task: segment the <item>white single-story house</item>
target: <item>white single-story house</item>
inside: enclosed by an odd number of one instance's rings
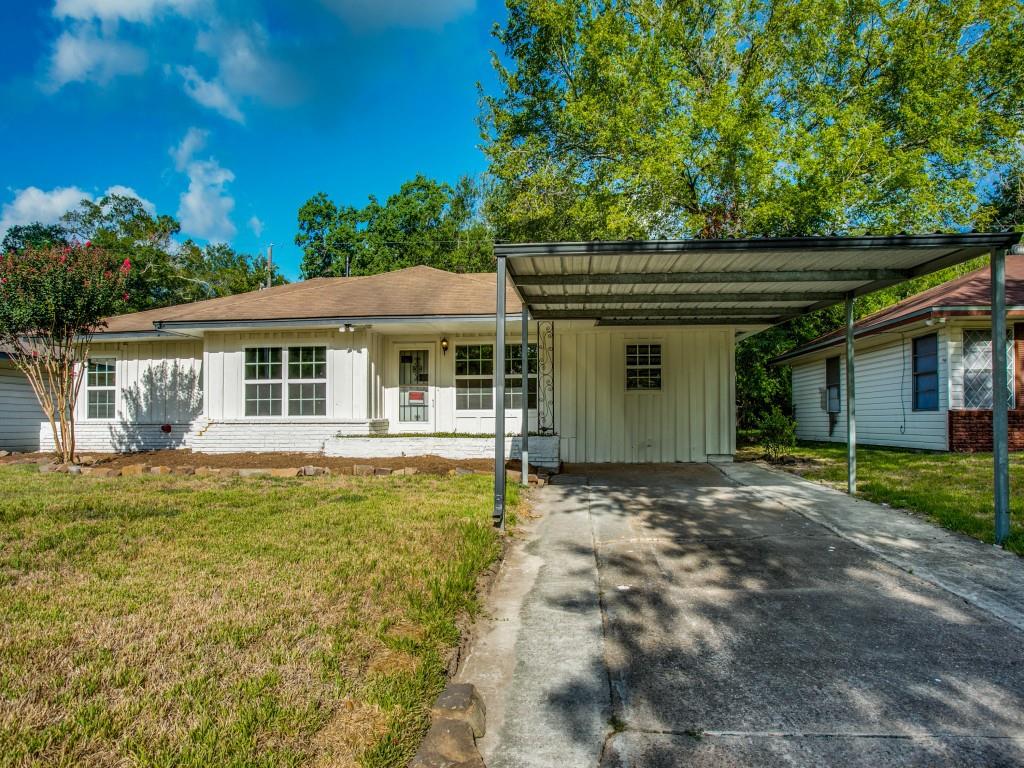
[[[857,430],[860,443],[921,449],[963,451],[992,451],[992,403],[991,278],[988,266],[916,295],[858,321],[854,326],[857,367]],[[845,332],[840,329],[792,350],[774,362],[791,366],[793,410],[800,440],[846,443],[845,397]],[[1006,295],[1009,434],[1010,450],[1024,450],[1024,256],[1007,256],[1006,261]]]
[[[77,447],[83,451],[132,451],[185,447],[200,452],[301,451],[349,456],[439,453],[492,457],[495,425],[495,274],[456,274],[422,266],[372,276],[315,279],[249,293],[110,318],[94,339],[77,414]],[[556,465],[560,458],[575,461],[703,461],[730,458],[734,450],[733,367],[735,327],[616,329],[594,327],[594,323],[538,321],[528,324],[528,414],[533,463]],[[520,301],[510,285],[506,304],[515,315],[506,332],[505,432],[519,434],[522,418]],[[53,447],[49,424],[35,421],[36,444],[44,450]]]

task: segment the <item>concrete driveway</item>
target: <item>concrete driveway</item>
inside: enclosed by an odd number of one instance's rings
[[[1024,566],[1019,558],[935,528],[924,521],[751,465],[586,467],[535,494],[538,516],[508,555],[459,677],[478,686],[488,707],[488,733],[478,744],[489,768],[520,766],[881,766],[1024,765]]]

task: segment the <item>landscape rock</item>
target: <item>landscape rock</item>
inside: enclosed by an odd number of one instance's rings
[[[393,474],[393,470],[389,468],[375,468],[373,474],[376,476],[389,476]]]
[[[11,452],[4,450],[0,450],[0,458],[4,458],[10,456]]]
[[[76,465],[64,465],[64,471],[71,475],[78,475],[82,474],[83,467]]]
[[[477,473],[472,469],[464,467],[457,467],[451,472],[455,475],[472,475]]]
[[[432,724],[418,751],[410,764],[410,768],[485,768],[485,765],[475,745],[472,728],[467,722],[453,719],[436,719]]]
[[[300,471],[301,475],[306,477],[329,475],[330,473],[329,468],[309,465],[311,466],[303,466]]]
[[[147,465],[143,464],[130,464],[132,465],[127,465],[121,468],[121,476],[138,476],[144,474],[147,470]]]
[[[148,469],[149,474],[158,475],[170,475],[173,471],[171,467],[165,466],[153,466]]]
[[[369,476],[374,474],[374,467],[370,465],[356,464],[353,467],[353,474],[356,476]]]
[[[174,468],[174,475],[195,475],[195,468],[186,466],[183,466]]]
[[[216,476],[221,474],[221,470],[217,468],[207,467],[199,467],[195,469],[195,476],[201,477]]]
[[[78,458],[78,463],[82,465],[92,465],[96,464],[98,460],[94,456],[88,455],[80,455]]]
[[[406,476],[413,475],[417,474],[418,470],[413,467],[407,467],[394,470],[392,474]]]
[[[121,475],[121,470],[110,468],[92,466],[82,468],[82,474],[87,476],[96,477],[107,477],[105,478],[118,477]]]
[[[517,483],[521,481],[522,477],[522,472],[515,470],[507,470],[507,480],[511,482]]]
[[[270,476],[282,478],[293,478],[299,476],[302,471],[298,468],[273,468],[269,470]]]
[[[464,721],[471,726],[474,737],[479,738],[485,735],[486,708],[483,701],[474,685],[466,683],[449,683],[436,701],[431,711],[432,717],[439,720],[447,719]]]
[[[541,476],[532,473],[527,476],[528,483],[537,484]]]
[[[45,474],[57,472],[57,465],[53,464],[39,464],[39,472]]]

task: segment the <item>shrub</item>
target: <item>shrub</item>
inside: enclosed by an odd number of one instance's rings
[[[776,405],[760,422],[761,441],[770,461],[777,463],[787,449],[793,448],[796,444],[796,421],[787,415]]]

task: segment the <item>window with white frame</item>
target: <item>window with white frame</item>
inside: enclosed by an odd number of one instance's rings
[[[288,411],[290,416],[325,416],[327,411],[327,377],[326,346],[309,346],[305,347],[288,347]]]
[[[964,329],[963,334],[963,404],[965,409],[991,409],[993,405],[992,358],[992,342],[990,329]],[[1007,357],[1008,407],[1013,409],[1015,404],[1015,396],[1013,383],[1015,366],[1014,359],[1014,340],[1012,328],[1007,328]]]
[[[625,349],[626,361],[626,391],[659,391],[662,387],[662,367],[661,344],[645,343],[641,344],[627,344]]]
[[[254,347],[245,349],[245,415],[257,417],[282,416],[286,411],[288,416],[325,416],[327,411],[327,367],[325,346],[293,346],[288,348],[274,347]],[[284,402],[287,391],[287,409]]]
[[[282,401],[283,379],[282,351],[280,347],[257,347],[245,349],[245,416],[282,416]]]
[[[506,409],[522,409],[522,349],[521,344],[507,344],[505,356],[505,372],[506,370],[504,400]],[[536,410],[537,406],[538,356],[537,344],[529,342],[527,346],[528,384],[528,409]]]
[[[86,394],[88,419],[114,419],[116,415],[116,360],[112,358],[90,358],[87,365]]]
[[[493,410],[493,390],[494,386],[493,375],[494,359],[493,344],[473,344],[471,345],[456,345],[455,356],[456,410]]]

